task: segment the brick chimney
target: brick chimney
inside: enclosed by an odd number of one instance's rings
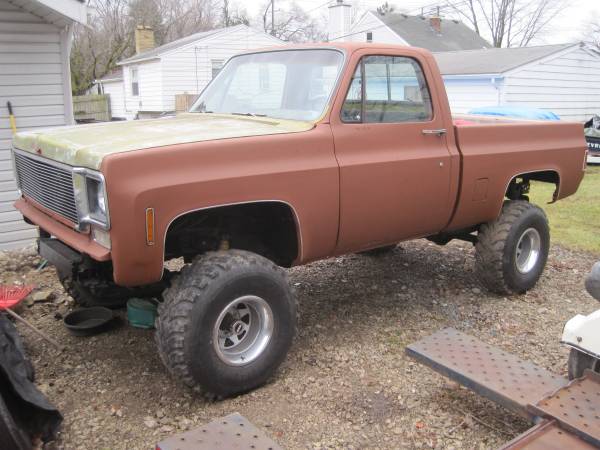
[[[151,26],[137,25],[135,32],[135,38],[136,54],[155,48],[154,32]]]
[[[437,34],[441,34],[441,18],[438,16],[433,16],[429,18],[429,22],[431,27]]]

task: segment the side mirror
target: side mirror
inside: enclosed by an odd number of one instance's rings
[[[590,273],[586,278],[585,282],[585,286],[588,293],[595,299],[600,301],[600,261],[594,264]]]

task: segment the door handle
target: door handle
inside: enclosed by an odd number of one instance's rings
[[[434,135],[441,136],[445,134],[446,134],[447,130],[443,128],[441,129],[424,129],[422,130],[422,134],[427,135]]]

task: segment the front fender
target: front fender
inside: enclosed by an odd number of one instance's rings
[[[569,346],[597,358],[600,358],[600,309],[586,316],[582,315],[577,315],[571,319],[565,324],[561,341],[562,344]]]

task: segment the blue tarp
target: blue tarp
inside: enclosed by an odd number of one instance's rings
[[[552,112],[535,108],[508,106],[493,106],[489,107],[483,107],[471,109],[467,114],[508,117],[525,119],[542,120],[561,120],[558,116]]]

